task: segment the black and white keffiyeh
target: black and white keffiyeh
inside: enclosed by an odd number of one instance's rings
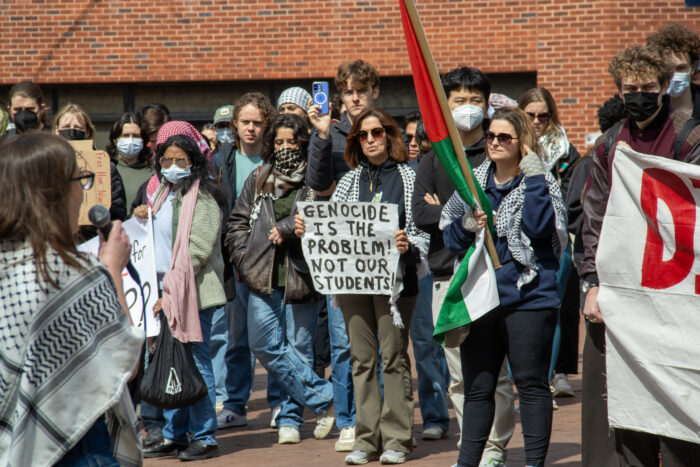
[[[502,201],[495,216],[495,229],[498,236],[507,238],[508,248],[513,258],[525,268],[518,280],[516,285],[518,289],[532,281],[536,276],[538,270],[533,249],[530,240],[522,229],[522,211],[524,200],[524,192],[528,178],[524,178]],[[546,170],[545,177],[555,214],[555,231],[552,236],[552,248],[556,255],[560,256],[568,241],[566,208],[563,202],[559,185],[550,172]],[[460,222],[463,215],[472,210],[455,191],[443,208],[439,228],[444,231],[454,220]],[[481,186],[485,187],[492,162],[488,159],[475,170],[474,174]]]
[[[0,465],[17,466],[24,465],[41,466],[54,464],[82,437],[98,418],[106,415],[115,457],[121,465],[142,465],[142,457],[135,413],[125,384],[138,361],[143,332],[131,326],[117,298],[116,290],[108,271],[95,258],[86,258],[84,271],[79,271],[66,265],[52,249],[46,255],[51,275],[59,284],[58,290],[39,279],[31,248],[27,243],[0,241]]]
[[[397,167],[402,180],[406,218],[405,230],[411,244],[417,247],[420,252],[421,258],[427,256],[429,241],[429,235],[416,227],[412,215],[411,204],[415,180],[415,172],[406,164],[399,163]],[[339,182],[332,196],[330,201],[345,202],[359,202],[359,185],[362,169],[361,165],[346,173]],[[396,327],[403,328],[403,323],[396,303],[403,288],[403,270],[399,262],[399,271],[397,271],[396,280],[390,300],[393,322]]]

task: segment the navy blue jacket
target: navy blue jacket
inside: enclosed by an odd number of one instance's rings
[[[516,262],[509,251],[506,237],[495,236],[494,242],[502,267],[496,271],[496,276],[501,307],[522,310],[538,310],[557,307],[561,304],[557,292],[556,272],[560,263],[552,248],[552,237],[555,232],[555,214],[544,175],[536,175],[527,178],[524,193],[525,198],[522,213],[522,229],[529,239],[534,250],[538,273],[532,282],[525,284],[519,291],[516,286],[517,280],[525,268]],[[447,248],[454,251],[461,251],[469,247],[476,237],[473,233],[465,230],[460,219],[456,219],[443,233],[443,239]],[[497,211],[505,196],[516,186],[523,181],[523,173],[516,177],[504,188],[497,188],[493,178],[494,164],[490,169],[485,190],[494,210]]]

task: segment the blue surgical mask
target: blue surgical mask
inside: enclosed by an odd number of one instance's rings
[[[232,132],[230,128],[217,128],[216,131],[217,140],[222,144],[227,143],[232,143],[233,141]]]
[[[118,151],[124,158],[129,159],[133,159],[137,157],[143,148],[143,140],[139,138],[129,137],[119,137],[117,141],[116,147]]]
[[[675,72],[670,82],[667,92],[670,96],[674,98],[678,97],[684,93],[687,89],[689,85],[690,81],[690,73],[688,72],[685,73]]]
[[[182,180],[190,176],[191,174],[191,165],[190,165],[183,169],[174,164],[170,168],[161,170],[161,173],[171,184],[176,185]]]

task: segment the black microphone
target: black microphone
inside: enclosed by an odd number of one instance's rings
[[[97,204],[90,208],[88,214],[88,218],[92,225],[96,227],[102,234],[105,241],[107,241],[112,228],[111,214],[105,206]],[[126,268],[131,277],[141,286],[141,283],[139,275],[133,264],[129,261]]]

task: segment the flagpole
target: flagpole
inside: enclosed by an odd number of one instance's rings
[[[414,0],[403,0],[424,60],[443,115],[458,162],[469,189],[475,200],[479,199],[472,175],[465,154],[463,145],[449,108],[438,70],[436,65],[416,9]],[[490,230],[487,228],[485,234],[485,245],[490,256],[495,269],[499,269],[501,265]]]

